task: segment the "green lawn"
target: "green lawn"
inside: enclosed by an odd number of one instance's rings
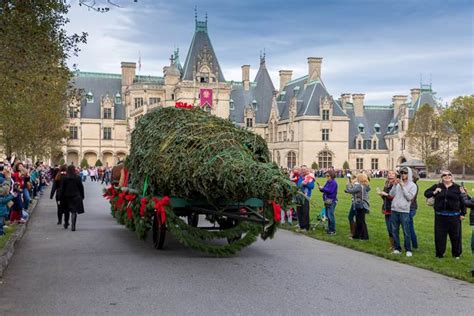
[[[389,245],[384,216],[381,212],[382,199],[375,192],[376,187],[383,187],[384,179],[372,179],[371,184],[370,201],[371,211],[366,217],[369,234],[369,241],[352,240],[348,239],[349,231],[348,214],[350,206],[350,195],[343,192],[347,179],[338,179],[338,202],[335,214],[337,235],[331,236],[326,235],[322,228],[318,228],[314,231],[307,233],[311,237],[327,241],[360,251],[369,253],[392,260],[426,269],[449,276],[474,283],[474,278],[471,277],[471,261],[474,260],[470,248],[470,244],[472,228],[469,224],[469,211],[463,223],[463,253],[459,261],[451,257],[449,238],[444,259],[435,258],[434,239],[434,212],[432,208],[427,206],[423,194],[425,189],[432,185],[434,181],[419,181],[418,208],[414,221],[418,242],[418,249],[413,250],[413,258],[406,257],[404,253],[400,255],[392,255],[389,250]],[[315,189],[312,196],[310,213],[312,223],[321,210],[322,204],[322,194]],[[472,196],[474,183],[466,183],[468,191]],[[323,184],[325,180],[318,179],[319,183]],[[403,248],[403,235],[401,242]],[[285,224],[283,227],[289,228]],[[290,229],[294,230],[296,226]]]
[[[12,234],[16,231],[17,225],[9,225],[7,229],[6,227],[4,230],[5,234],[6,235],[0,236],[0,249],[3,249],[5,245],[10,238]]]

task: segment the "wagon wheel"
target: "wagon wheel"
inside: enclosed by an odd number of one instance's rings
[[[187,219],[188,225],[195,227],[197,227],[199,222],[199,214],[195,212],[194,212],[187,216]]]
[[[233,228],[234,227],[238,225],[238,221],[236,220],[231,219],[227,219],[227,220],[225,224],[225,229]],[[230,237],[228,237],[227,240],[228,243],[231,244],[236,241],[240,240],[242,238],[242,234],[238,235],[240,236]]]
[[[166,227],[164,223],[161,223],[161,218],[158,214],[154,214],[153,219],[153,229],[152,227],[153,233],[153,241],[155,249],[162,249],[165,241],[166,233]]]

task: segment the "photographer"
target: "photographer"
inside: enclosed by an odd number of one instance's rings
[[[407,258],[412,256],[409,222],[410,218],[410,209],[411,203],[417,192],[417,188],[413,181],[412,171],[410,167],[405,167],[400,170],[400,179],[396,179],[392,188],[388,194],[393,197],[391,208],[391,225],[394,242],[394,249],[392,253],[397,255],[401,253],[401,249],[399,233],[399,229],[401,225],[404,235],[404,244]]]

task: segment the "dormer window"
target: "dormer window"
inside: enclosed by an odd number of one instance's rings
[[[252,102],[253,109],[256,111],[258,110],[257,100],[256,102],[255,98]]]
[[[399,126],[397,122],[395,125],[394,131],[397,132],[398,132],[398,128]]]
[[[252,128],[253,126],[253,118],[247,118],[246,121],[246,127],[248,128]]]
[[[380,133],[381,128],[379,124],[377,122],[374,126],[374,131],[376,134],[380,134],[381,132]]]
[[[295,95],[299,92],[300,88],[301,87],[297,86],[293,88],[293,94]]]
[[[358,126],[358,132],[360,133],[364,133],[364,126],[361,122]]]
[[[387,128],[388,133],[389,133],[393,132],[394,124],[392,123],[391,122],[388,126],[388,130]]]
[[[117,93],[115,96],[115,104],[121,104],[121,97],[120,93]]]
[[[92,103],[94,102],[94,98],[92,93],[90,90],[86,95],[86,102],[88,103]]]
[[[234,100],[232,99],[230,99],[230,110],[235,110]]]

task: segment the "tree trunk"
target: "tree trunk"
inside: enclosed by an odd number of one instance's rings
[[[465,173],[466,165],[464,162],[462,165],[462,179],[465,179]]]

